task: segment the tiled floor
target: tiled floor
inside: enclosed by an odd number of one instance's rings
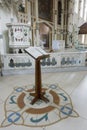
[[[79,115],[79,117],[75,118],[72,116],[62,120],[55,124],[44,127],[29,127],[21,125],[13,124],[6,127],[4,127],[4,126],[0,128],[2,130],[13,130],[17,129],[22,130],[54,130],[52,129],[59,130],[86,130],[87,128],[87,71],[83,71],[79,72],[70,72],[52,73],[42,73],[42,83],[45,84],[59,84],[60,88],[64,90],[71,98],[74,111],[76,111]],[[19,87],[31,84],[34,84],[34,79],[35,79],[33,74],[29,75],[30,74],[25,75],[18,75],[6,76],[0,77],[0,127],[6,115],[5,111],[5,107],[6,100],[8,97],[12,92],[15,87]]]

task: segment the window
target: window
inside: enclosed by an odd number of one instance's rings
[[[74,9],[75,13],[79,14],[78,13],[79,3],[79,0],[75,0],[75,4]]]
[[[62,5],[60,0],[58,3],[58,24],[61,24],[61,15]]]
[[[85,35],[83,33],[82,38],[82,44],[84,44],[85,40]]]
[[[53,0],[38,0],[38,8],[39,14],[39,18],[44,19],[50,21],[52,21],[52,17],[53,11],[52,12],[53,4]]]
[[[19,12],[25,13],[26,11],[26,1],[24,0],[22,0],[22,2],[19,6]]]
[[[84,4],[84,0],[81,1],[80,13],[80,17],[82,18],[83,16]]]
[[[87,0],[85,2],[84,16],[84,20],[86,21],[87,17]]]

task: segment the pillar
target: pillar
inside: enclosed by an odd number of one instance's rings
[[[36,15],[35,13],[36,17],[36,44],[35,42],[36,46],[39,46],[39,27],[38,14],[38,0],[36,0],[35,3],[35,9]]]
[[[65,5],[64,0],[61,1],[62,6],[61,19],[61,29],[64,30],[64,3]],[[61,34],[61,40],[63,40],[63,34]]]
[[[54,22],[53,20],[54,24],[54,31],[53,35],[54,33],[54,38],[52,39],[57,40],[57,24],[58,26],[57,20],[58,14],[57,16],[58,12],[58,0],[54,0],[53,3],[54,1],[53,6],[53,16]]]

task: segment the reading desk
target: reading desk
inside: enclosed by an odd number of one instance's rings
[[[45,95],[45,89],[44,92],[42,88],[41,77],[41,71],[40,60],[44,59],[45,58],[49,57],[49,54],[47,53],[39,47],[30,47],[24,50],[35,59],[35,93],[30,93],[31,96],[34,96],[34,98],[31,102],[32,105],[39,100],[42,100],[46,102],[50,102],[49,101],[44,95]]]

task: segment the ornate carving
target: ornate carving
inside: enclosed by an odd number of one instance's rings
[[[38,7],[39,11],[39,17],[43,19],[45,19],[49,21],[52,21],[52,14],[53,14],[52,10],[53,6],[52,8],[53,4],[53,0],[38,0],[39,9]]]

